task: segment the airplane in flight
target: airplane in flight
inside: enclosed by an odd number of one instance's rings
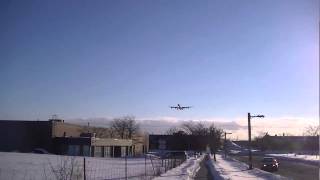
[[[177,106],[170,106],[171,109],[182,110],[192,108],[192,106],[180,106],[180,104],[177,104]]]

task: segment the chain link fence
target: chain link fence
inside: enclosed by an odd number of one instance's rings
[[[84,157],[48,155],[46,156],[42,155],[28,154],[35,157],[18,159],[19,157],[14,158],[13,161],[9,161],[10,165],[6,166],[6,164],[0,163],[0,180],[76,180],[105,180],[124,179],[122,180],[131,179],[139,179],[148,180],[160,175],[173,168],[178,166],[185,161],[185,158],[172,156],[163,158],[153,155],[145,155],[141,157],[106,158]]]

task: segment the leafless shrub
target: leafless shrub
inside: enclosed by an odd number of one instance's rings
[[[165,134],[170,135],[186,135],[187,133],[180,128],[176,127],[172,127],[168,129]]]
[[[50,169],[53,175],[55,180],[80,180],[82,177],[82,169],[80,164],[79,164],[74,156],[72,157],[68,157],[64,156],[66,157],[60,157],[59,161],[57,165],[53,165],[49,160]],[[47,180],[47,175],[45,172],[45,176]]]
[[[125,116],[120,118],[115,118],[112,122],[111,120],[110,126],[113,132],[118,135],[121,139],[131,139],[134,135],[138,133],[140,128],[139,124],[135,121],[135,117],[133,116]]]
[[[306,136],[319,136],[320,128],[320,126],[308,126],[305,130],[305,132],[303,134]]]

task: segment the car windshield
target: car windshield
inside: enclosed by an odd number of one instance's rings
[[[263,162],[272,162],[273,160],[273,158],[265,158],[264,157]]]

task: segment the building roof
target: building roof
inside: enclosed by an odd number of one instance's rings
[[[131,139],[119,139],[103,138],[92,138],[91,143],[94,146],[132,146],[132,144],[133,144]]]

